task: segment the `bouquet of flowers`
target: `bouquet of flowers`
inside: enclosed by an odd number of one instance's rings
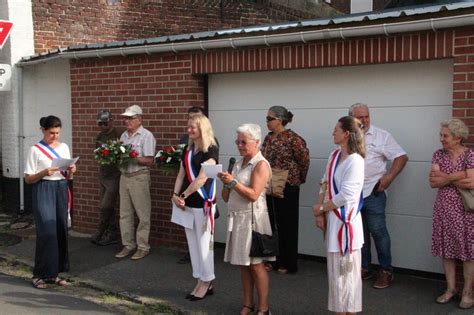
[[[136,162],[136,159],[138,155],[137,151],[133,150],[131,145],[125,145],[118,141],[108,141],[100,146],[94,150],[95,156],[95,160],[97,160],[100,165],[111,165],[119,167],[126,167],[130,163]]]
[[[157,166],[164,174],[168,175],[172,175],[179,171],[181,159],[182,152],[185,146],[184,144],[180,144],[175,148],[172,146],[167,146],[163,149],[158,151],[155,157],[155,162]]]

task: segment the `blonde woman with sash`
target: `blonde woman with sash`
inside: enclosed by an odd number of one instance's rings
[[[313,207],[313,212],[316,218],[316,226],[324,231],[327,249],[327,263],[329,288],[328,309],[339,314],[351,314],[362,311],[361,249],[364,242],[362,223],[360,211],[363,200],[362,191],[364,180],[364,167],[365,145],[360,121],[352,117],[346,116],[340,118],[333,131],[334,143],[340,147],[331,153],[323,179],[318,201]],[[325,202],[326,188],[328,197]]]
[[[183,151],[181,166],[175,183],[172,201],[175,205],[185,211],[191,212],[193,216],[193,229],[185,228],[186,236],[192,265],[193,277],[198,280],[194,288],[186,297],[191,301],[203,300],[207,295],[213,295],[212,281],[215,277],[214,270],[214,257],[213,242],[216,187],[216,179],[207,179],[201,164],[215,165],[218,161],[219,149],[209,119],[203,115],[196,115],[188,119],[187,130],[189,138],[188,144]]]
[[[68,177],[76,171],[75,165],[71,165],[66,172],[61,171],[56,167],[52,167],[52,160],[59,158],[70,158],[70,152],[67,144],[58,142],[62,125],[60,118],[53,116],[40,118],[40,124],[43,137],[41,141],[30,148],[27,158],[24,173],[26,183],[33,185],[32,192],[32,204],[36,230],[35,262],[33,272],[33,287],[44,290],[49,282],[61,286],[67,285],[66,281],[58,277],[59,273],[69,271],[68,244],[67,236],[68,230],[68,208],[70,200],[70,194],[67,181]]]

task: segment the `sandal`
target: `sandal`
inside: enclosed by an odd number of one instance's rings
[[[68,286],[69,284],[66,280],[59,277],[55,277],[57,278],[52,278],[47,280],[46,282],[49,283],[55,284],[59,286]]]
[[[43,279],[39,278],[33,278],[32,281],[33,286],[37,289],[45,289],[47,288],[47,284],[46,283]]]
[[[69,284],[66,280],[58,277],[57,276],[54,282],[56,285],[61,286],[68,286]]]
[[[250,314],[254,312],[255,308],[255,305],[251,306],[247,305],[243,305],[242,308],[241,312],[239,313],[242,315],[246,314]],[[247,308],[249,311],[245,313],[242,311],[246,310]]]
[[[280,268],[276,271],[280,274],[288,274],[289,270],[288,272],[288,269],[284,268]]]
[[[457,292],[455,291],[447,290],[440,296],[436,299],[436,303],[441,304],[446,304],[450,302],[457,294]]]

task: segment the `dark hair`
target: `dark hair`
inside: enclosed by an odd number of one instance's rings
[[[57,128],[57,127],[61,128],[62,126],[61,119],[55,116],[51,115],[49,116],[40,118],[40,125],[43,129],[47,130],[51,128]]]
[[[293,114],[284,107],[282,106],[273,106],[269,108],[269,111],[273,112],[277,118],[278,118],[282,121],[282,125],[285,126],[290,122],[292,122]]]
[[[341,124],[341,128],[345,131],[349,132],[350,134],[348,141],[348,154],[357,153],[365,158],[366,151],[365,148],[365,144],[364,133],[362,129],[362,123],[356,118],[349,116],[344,116],[337,121]]]
[[[193,113],[201,113],[205,115],[206,115],[205,109],[201,107],[197,106],[193,106],[188,109],[188,114]]]

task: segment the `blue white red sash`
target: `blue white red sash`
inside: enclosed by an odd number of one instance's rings
[[[51,160],[58,159],[56,158],[61,158],[59,154],[50,146],[43,140],[42,140],[38,143],[34,145],[46,156]],[[69,213],[71,209],[72,195],[68,185],[68,211]],[[67,171],[60,171],[61,175],[63,175],[66,180],[66,183],[68,180],[68,175]]]
[[[353,227],[351,222],[359,213],[362,207],[363,203],[362,191],[360,198],[355,214],[354,211],[354,207],[348,212],[343,205],[338,209],[333,209],[334,213],[340,221],[341,225],[338,232],[338,241],[341,255],[344,256],[348,251],[352,254]],[[331,201],[334,195],[338,194],[338,189],[334,177],[335,172],[339,162],[341,154],[341,150],[336,150],[333,154],[330,161],[328,172],[328,196]]]
[[[204,201],[203,212],[204,210],[204,215],[209,217],[210,226],[212,235],[214,231],[214,212],[216,197],[216,177],[212,181],[211,186],[209,192],[206,192],[205,185],[201,186],[197,191],[201,197]],[[184,162],[187,176],[189,183],[192,183],[199,174],[199,173],[195,168],[192,163],[193,156],[194,146],[186,151]]]

